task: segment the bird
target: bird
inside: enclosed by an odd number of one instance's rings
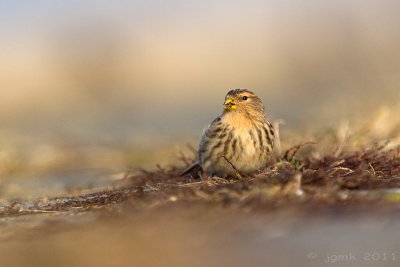
[[[251,176],[259,170],[265,168],[272,154],[274,143],[274,130],[272,125],[268,119],[264,106],[260,98],[250,90],[246,89],[235,89],[229,91],[226,95],[224,101],[222,114],[212,121],[212,123],[204,130],[197,149],[197,161],[191,165],[181,173],[181,177],[189,174],[194,178],[205,178],[214,177],[226,178],[230,177],[235,178],[241,178],[244,176]]]

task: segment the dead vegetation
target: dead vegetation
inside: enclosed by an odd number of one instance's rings
[[[30,202],[16,200],[10,201],[0,207],[0,216],[13,216],[29,214],[69,211],[83,211],[112,206],[121,203],[129,204],[137,208],[144,209],[178,202],[182,204],[201,204],[250,210],[273,209],[291,206],[302,208],[321,209],[329,207],[340,207],[350,209],[357,207],[371,208],[374,204],[382,207],[382,202],[386,208],[398,208],[397,203],[400,199],[400,192],[396,190],[400,185],[400,146],[388,150],[385,145],[374,145],[367,149],[361,149],[351,152],[329,153],[325,156],[318,155],[310,147],[315,147],[315,143],[305,142],[288,149],[279,157],[272,161],[269,166],[252,177],[244,177],[240,180],[234,179],[228,180],[215,177],[207,181],[178,176],[184,167],[171,166],[167,168],[158,167],[156,171],[149,171],[143,170],[126,174],[124,186],[112,190],[80,195],[54,198],[45,198]],[[181,160],[185,166],[191,163],[194,159],[181,154]]]

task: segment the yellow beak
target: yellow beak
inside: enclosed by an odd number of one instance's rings
[[[224,103],[224,109],[226,110],[230,110],[228,111],[236,109],[236,105],[234,100],[232,98],[228,98]]]

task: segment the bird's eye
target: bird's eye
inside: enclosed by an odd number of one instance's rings
[[[249,98],[247,96],[243,96],[242,99],[243,100],[247,100]]]

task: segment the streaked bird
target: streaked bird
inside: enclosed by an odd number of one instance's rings
[[[194,178],[199,177],[199,174],[204,176],[231,177],[239,178],[243,176],[248,176],[265,167],[272,153],[274,142],[274,133],[273,128],[267,117],[262,101],[252,92],[246,89],[236,89],[228,92],[225,98],[223,113],[212,122],[205,130],[201,138],[198,150],[198,157],[197,161],[185,170],[181,175],[191,174]]]

